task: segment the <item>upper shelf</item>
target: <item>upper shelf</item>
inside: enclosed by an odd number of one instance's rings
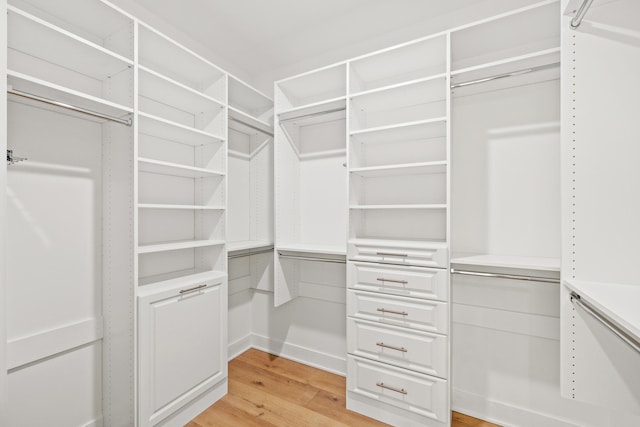
[[[450,260],[451,264],[481,267],[495,267],[508,269],[529,270],[535,271],[556,272],[560,271],[560,258],[540,257],[518,256],[487,254],[454,254]]]
[[[268,123],[272,122],[273,118],[273,101],[268,97],[259,91],[232,76],[229,76],[228,85],[228,100],[229,106],[242,113],[250,117],[259,122]]]
[[[233,107],[229,106],[228,109],[228,124],[229,128],[248,135],[259,133],[269,136],[273,136],[273,126],[266,122],[260,120],[244,112]]]
[[[445,34],[440,34],[400,45],[357,58],[350,62],[350,93],[366,91],[434,75],[446,73],[446,59],[447,55],[446,38]]]
[[[162,139],[166,139],[189,145],[196,146],[214,143],[218,143],[224,141],[222,137],[200,130],[145,113],[139,111],[138,118],[138,127],[139,133],[157,137]]]
[[[281,123],[285,123],[300,126],[315,124],[331,120],[344,119],[346,116],[346,97],[343,96],[314,103],[286,110],[278,113],[277,120]]]
[[[62,1],[40,0],[9,0],[8,4],[46,21],[79,37],[132,60],[133,56],[133,20],[104,2],[99,0],[68,0]]]
[[[350,173],[364,177],[379,177],[403,175],[430,174],[447,173],[447,161],[433,161],[435,162],[430,162],[403,164],[354,168],[350,169]]]
[[[224,71],[205,59],[148,26],[139,24],[139,59],[140,65],[144,66],[215,99],[226,102],[226,88]]]
[[[189,166],[168,162],[144,158],[138,158],[139,168],[139,172],[144,172],[167,175],[189,178],[202,178],[220,176],[226,175],[222,172],[202,168]]]
[[[275,109],[277,113],[305,106],[323,102],[341,97],[346,93],[346,64],[338,64],[278,81],[275,85],[276,95],[276,102]]]
[[[350,133],[352,140],[364,144],[368,144],[391,143],[395,141],[425,140],[428,139],[446,137],[446,117],[438,117],[438,118],[394,125],[385,126],[354,131]]]

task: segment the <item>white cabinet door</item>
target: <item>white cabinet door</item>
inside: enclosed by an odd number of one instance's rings
[[[219,281],[196,284],[187,283],[183,286],[139,298],[139,402],[140,426],[154,425],[220,382],[227,376],[226,340],[226,311],[227,301],[225,284]]]

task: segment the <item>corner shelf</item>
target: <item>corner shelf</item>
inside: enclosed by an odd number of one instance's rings
[[[231,106],[229,105],[228,110],[229,128],[236,130],[242,133],[249,134],[262,133],[271,136],[273,135],[274,130],[272,125],[253,116]]]

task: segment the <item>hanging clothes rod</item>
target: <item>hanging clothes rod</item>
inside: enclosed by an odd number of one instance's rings
[[[593,0],[584,0],[572,19],[570,23],[570,27],[575,30],[580,26],[583,19],[593,2]]]
[[[507,73],[500,74],[488,77],[464,82],[451,84],[451,89],[463,87],[477,84],[509,77],[517,76],[530,73],[552,68],[560,66],[560,62],[556,62],[554,63],[542,65],[520,70],[515,71]]]
[[[637,352],[640,353],[640,343],[636,338],[632,336],[615,323],[610,320],[587,302],[583,300],[577,292],[573,291],[570,294],[570,298],[571,302],[584,310],[632,348]]]
[[[272,253],[273,251],[273,247],[270,247],[272,248],[256,251],[252,251],[230,255],[229,254],[228,259],[233,259],[250,256],[255,255],[268,253]]]
[[[242,120],[238,119],[234,117],[229,117],[229,120],[239,123],[243,125],[273,138],[274,134],[271,132],[269,132],[251,124]]]
[[[302,118],[307,118],[319,116],[329,114],[346,110],[346,107],[337,107],[339,108],[335,108],[327,110],[311,113],[300,115],[298,116],[281,119],[278,121],[281,123],[298,120]]]
[[[560,283],[560,279],[551,278],[534,276],[516,275],[511,274],[491,273],[474,271],[462,270],[451,268],[450,272],[453,274],[481,277],[498,278],[518,280],[551,283]]]
[[[133,125],[131,119],[123,119],[107,115],[87,109],[47,98],[14,89],[8,89],[7,93],[44,103],[51,105],[60,107],[77,112],[95,117],[104,119],[129,126]]]
[[[280,258],[287,259],[291,259],[309,261],[313,261],[333,263],[346,264],[346,260],[335,259],[318,257],[304,256],[290,255],[282,254],[280,251],[278,254]]]

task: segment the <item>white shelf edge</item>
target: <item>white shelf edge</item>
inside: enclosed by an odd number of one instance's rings
[[[344,100],[346,107],[346,102],[347,96],[341,96],[333,98],[312,103],[277,112],[277,116],[279,117],[282,115],[289,115],[287,114],[302,112],[308,109],[311,109],[325,105],[336,103]]]
[[[463,68],[456,70],[451,70],[451,76],[457,76],[466,73],[480,70],[487,69],[498,66],[510,64],[525,60],[543,56],[555,53],[560,53],[560,47],[555,47],[557,48],[552,48],[512,57],[500,60],[468,67]]]
[[[543,271],[556,273],[560,272],[560,258],[544,257],[513,256],[486,254],[459,254],[453,254],[450,260],[450,264],[466,265],[490,268],[492,267],[497,268]]]
[[[138,162],[141,163],[159,166],[180,170],[188,171],[198,173],[215,176],[224,176],[227,175],[223,172],[202,168],[182,165],[180,164],[157,160],[152,159],[148,158],[138,157]]]
[[[19,79],[48,88],[63,92],[75,97],[97,103],[109,107],[121,110],[123,113],[130,114],[134,112],[133,108],[119,104],[72,89],[56,84],[25,74],[8,69],[7,70],[7,77],[13,77]]]
[[[214,139],[218,142],[224,142],[225,138],[208,132],[165,119],[145,112],[139,111],[138,115],[151,120],[154,120],[179,129],[197,134],[201,136],[208,137]]]
[[[275,251],[293,252],[302,253],[312,253],[328,255],[346,256],[346,246],[344,247],[336,245],[305,244],[298,243],[275,243]]]
[[[140,203],[136,206],[140,209],[148,209],[171,210],[225,210],[225,208],[221,206],[192,205],[183,205],[161,204],[152,204]]]
[[[350,205],[348,209],[359,210],[389,210],[424,209],[431,209],[436,210],[443,209],[447,209],[447,204],[390,204],[388,205]]]
[[[352,168],[348,171],[356,174],[360,173],[373,172],[396,171],[396,170],[400,172],[405,169],[428,168],[435,168],[441,166],[445,166],[449,163],[446,161],[435,161],[431,162],[410,163],[380,166]]]
[[[363,134],[376,132],[394,129],[406,128],[407,127],[443,122],[447,122],[447,116],[442,116],[436,118],[403,123],[383,126],[356,130],[350,132],[350,136],[355,136]]]
[[[127,58],[79,36],[64,29],[50,23],[42,19],[32,15],[27,12],[12,5],[7,4],[7,12],[15,13],[33,22],[76,41],[104,54],[120,61],[129,66],[133,66],[134,62]]]
[[[270,124],[235,107],[229,105],[228,107],[230,115],[236,114],[243,118],[267,128],[272,132],[274,127]]]
[[[396,247],[400,248],[404,247],[411,248],[448,248],[447,242],[443,240],[437,241],[439,240],[409,239],[394,239],[355,237],[357,238],[350,238],[348,241],[349,244],[366,246],[377,246]]]
[[[232,74],[233,73],[227,73],[228,77],[231,79],[235,80],[249,89],[265,99],[269,101],[267,102],[272,105],[274,100],[273,99],[273,98],[265,94],[265,93],[248,83]]]
[[[437,80],[441,78],[446,80],[447,74],[445,73],[439,73],[437,74],[421,78],[394,84],[381,87],[373,89],[353,93],[349,95],[349,99],[357,98],[363,96],[374,94],[408,86],[415,85],[426,82]]]
[[[138,245],[138,254],[144,254],[161,252],[184,249],[188,249],[212,246],[220,246],[225,244],[225,240],[189,240],[185,241],[180,241],[142,245]]]
[[[200,281],[216,279],[222,279],[228,277],[225,272],[218,270],[191,269],[158,275],[138,279],[138,285],[136,292],[136,296],[144,296],[182,286],[189,283]]]
[[[205,94],[185,85],[174,80],[162,74],[143,65],[139,65],[138,68],[142,71],[150,74],[168,83],[181,89],[205,100],[213,103],[220,107],[220,109],[224,109],[225,104],[223,102]]]

